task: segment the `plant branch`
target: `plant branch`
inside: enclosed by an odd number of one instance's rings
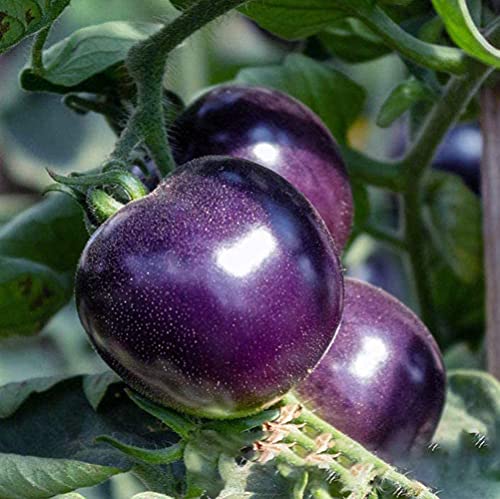
[[[380,242],[385,243],[389,246],[399,251],[407,251],[407,246],[405,241],[401,239],[399,235],[394,231],[390,231],[386,229],[376,226],[372,224],[368,224],[363,227],[363,232],[364,232]]]
[[[137,85],[138,104],[118,142],[112,156],[116,158],[127,159],[131,151],[139,142],[143,140],[163,177],[174,168],[174,161],[169,147],[162,102],[163,80],[168,54],[193,33],[213,20],[244,3],[244,0],[199,0],[166,26],[146,40],[132,47],[127,58],[127,63],[130,73]]]
[[[411,35],[403,29],[395,22],[377,5],[361,6],[358,1],[351,8],[354,14],[383,39],[388,46],[397,51],[403,56],[422,66],[438,71],[456,74],[465,74],[468,70],[469,59],[464,52],[457,48],[437,45],[425,42]]]
[[[402,169],[399,163],[395,162],[384,162],[369,157],[360,152],[348,147],[341,146],[342,156],[346,162],[349,174],[354,178],[374,186],[398,192],[404,191],[404,178]]]
[[[500,379],[500,238],[500,144],[499,140],[500,132],[500,87],[497,83],[496,87],[483,89],[481,97],[481,121],[484,146],[481,164],[481,185],[483,212],[484,251],[486,286],[486,336],[487,366],[490,373]]]
[[[377,472],[377,477],[387,485],[390,485],[393,490],[398,492],[402,497],[406,496],[421,499],[438,499],[424,484],[411,480],[405,475],[400,473],[394,468],[367,450],[360,444],[335,428],[302,406],[295,396],[289,394],[284,398],[284,402],[288,404],[299,404],[302,408],[300,415],[295,420],[296,422],[303,423],[308,427],[313,429],[322,434],[326,433],[332,436],[332,442],[334,442],[333,451],[338,451],[343,456],[350,460],[354,464],[360,463],[364,465],[372,465],[375,472]]]
[[[405,188],[403,198],[403,216],[404,236],[408,252],[415,290],[417,295],[421,314],[423,320],[431,331],[436,334],[439,327],[438,319],[434,309],[426,250],[427,239],[425,226],[422,214],[422,207],[424,200],[424,189],[428,170],[437,149],[448,130],[458,119],[462,111],[487,77],[491,73],[492,69],[475,62],[471,61],[471,71],[467,77],[452,77],[440,99],[428,114],[411,147],[401,163],[405,177]]]
[[[31,63],[33,72],[38,75],[43,75],[45,71],[43,60],[43,49],[51,28],[51,25],[48,25],[38,32],[35,37],[31,50]]]

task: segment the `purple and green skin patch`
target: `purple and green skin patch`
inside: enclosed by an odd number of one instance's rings
[[[304,194],[318,211],[329,229],[340,252],[349,238],[353,216],[353,200],[348,176],[336,142],[322,121],[308,108],[296,100],[281,92],[265,88],[236,85],[218,87],[201,96],[184,111],[174,124],[170,133],[170,138],[176,163],[180,165],[195,158],[214,154],[242,158],[261,164],[282,176]]]
[[[98,353],[132,388],[159,403],[190,414],[215,418],[241,417],[268,407],[309,374],[332,342],[340,321],[343,296],[343,277],[333,241],[323,222],[307,200],[280,176],[256,164],[233,158],[209,157],[193,161],[166,177],[153,193],[122,208],[95,232],[83,252],[76,277],[76,300],[81,321]]]
[[[436,342],[417,316],[393,296],[378,288],[358,280],[347,278],[345,282],[344,310],[340,328],[332,347],[311,375],[297,389],[302,401],[308,406],[315,409],[321,417],[368,448],[391,460],[413,448],[419,448],[428,444],[438,424],[445,400],[446,379],[442,358]]]

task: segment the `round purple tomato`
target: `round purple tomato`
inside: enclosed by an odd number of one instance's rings
[[[352,223],[353,205],[349,179],[337,145],[329,131],[317,116],[300,102],[278,91],[260,87],[233,85],[218,87],[203,95],[188,107],[175,122],[171,132],[171,141],[176,162],[182,164],[195,158],[215,154],[241,158],[256,162],[281,175],[307,197],[320,214],[334,238],[339,250],[343,248],[349,236]]]
[[[331,236],[317,213],[303,196],[286,181],[268,169],[244,160],[220,157],[206,157],[188,163],[163,180],[151,194],[122,208],[95,232],[83,252],[76,276],[76,300],[81,320],[99,354],[131,387],[161,404],[195,415],[216,418],[236,417],[253,413],[274,403],[313,369],[333,340],[341,316],[343,293],[342,273]]]
[[[369,448],[393,459],[412,448],[427,444],[432,437],[442,412],[445,396],[445,374],[442,358],[437,345],[430,333],[414,313],[392,296],[380,289],[358,280],[346,279],[343,317],[341,325],[333,345],[314,371],[297,389],[304,403],[316,409],[320,415],[337,428]]]

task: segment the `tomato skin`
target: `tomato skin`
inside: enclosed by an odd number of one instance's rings
[[[95,232],[83,253],[76,277],[76,300],[81,321],[98,353],[131,387],[161,404],[195,415],[218,418],[236,417],[256,412],[272,404],[310,372],[330,345],[340,322],[343,292],[343,278],[333,241],[323,222],[307,200],[282,178],[261,166],[237,159],[210,157],[191,162],[164,179],[153,193],[122,208]]]
[[[414,447],[421,447],[428,444],[436,428],[444,405],[446,382],[444,367],[440,351],[434,339],[418,317],[394,297],[382,290],[359,280],[346,278],[344,308],[341,326],[332,346],[315,370],[297,389],[303,400],[317,411],[319,415],[336,427],[370,449],[380,453],[390,461]]]
[[[353,216],[353,202],[349,179],[336,142],[324,124],[310,109],[288,95],[272,89],[239,85],[215,87],[195,101],[179,116],[170,133],[174,156],[178,165],[196,158],[215,154],[241,158],[256,162],[281,175],[305,195],[322,216],[340,252],[349,238]]]

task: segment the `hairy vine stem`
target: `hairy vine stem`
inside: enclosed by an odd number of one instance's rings
[[[307,427],[312,428],[318,432],[328,434],[332,436],[334,444],[331,450],[339,452],[354,464],[359,463],[366,465],[371,465],[376,472],[379,479],[383,480],[384,484],[391,486],[395,491],[399,491],[401,497],[409,497],[421,499],[437,499],[437,496],[422,484],[409,478],[405,475],[400,473],[394,468],[367,450],[360,444],[335,428],[302,406],[301,414],[294,420],[299,423],[304,423]],[[294,395],[289,394],[284,398],[284,402],[288,404],[301,404]]]
[[[43,48],[48,37],[52,25],[48,25],[38,32],[34,39],[34,41],[31,50],[31,65],[34,72],[39,75],[43,75],[45,71],[43,60]]]
[[[146,40],[132,47],[127,58],[127,63],[130,73],[137,85],[138,104],[134,113],[131,117],[127,126],[117,143],[112,157],[126,160],[133,149],[139,142],[144,141],[149,150],[154,161],[163,176],[174,168],[174,161],[168,143],[164,112],[162,104],[163,80],[169,53],[193,33],[213,20],[244,3],[244,0],[199,0],[171,22]]]

